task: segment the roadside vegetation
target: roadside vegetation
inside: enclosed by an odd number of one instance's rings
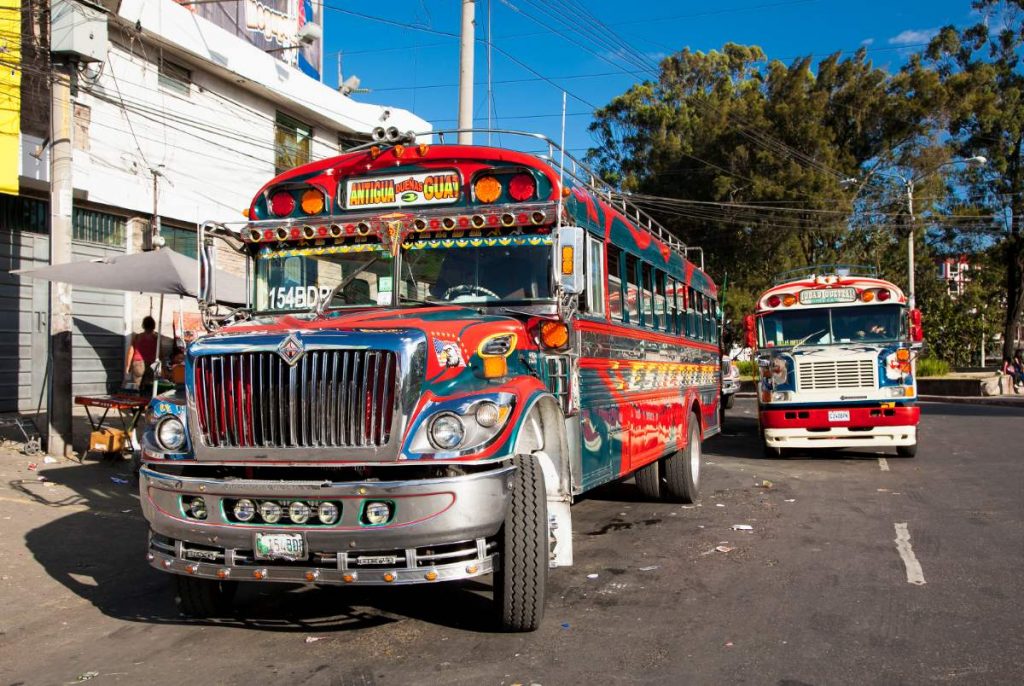
[[[760,47],[729,44],[708,53],[682,50],[662,60],[658,79],[637,84],[597,111],[591,129],[598,143],[588,156],[599,172],[688,243],[703,246],[709,272],[729,285],[724,296],[727,321],[737,323],[753,309],[754,299],[781,271],[810,264],[864,264],[877,270],[882,277],[907,286],[907,234],[915,227],[917,304],[923,311],[927,342],[937,356],[958,367],[975,361],[981,341],[1001,338],[1012,346],[1012,326],[1024,308],[1024,41],[1024,0],[975,0],[964,5],[978,21],[968,28],[945,27],[895,74],[873,65],[865,49],[845,58],[838,52],[815,63],[810,56],[787,63],[771,59]],[[937,277],[937,259],[967,254],[972,265],[966,293],[954,300]],[[984,155],[986,164],[972,167],[959,161]],[[730,326],[726,342],[738,342],[741,332]]]

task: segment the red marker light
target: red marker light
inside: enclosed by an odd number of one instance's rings
[[[878,300],[884,302],[889,300],[891,296],[891,292],[886,289],[881,289],[878,291],[877,298]]]
[[[297,241],[301,236],[301,230],[298,228],[292,228],[290,232],[290,238]]]
[[[267,230],[263,231],[263,241],[272,241],[275,236],[273,230]]]
[[[458,222],[458,226],[461,228],[468,228],[470,224],[470,221],[468,217],[459,217]]]
[[[530,199],[534,194],[536,189],[536,185],[532,175],[525,173],[515,175],[509,182],[508,187],[508,194],[516,201],[524,201]]]
[[[441,226],[441,221],[437,219],[432,219],[429,221],[429,225],[430,229],[435,230],[440,228]]]
[[[317,229],[317,232],[318,236],[322,237],[326,237],[327,236],[329,231],[328,227],[324,226],[322,226]]]
[[[781,303],[781,298],[777,295],[770,295],[766,301],[766,305],[771,308],[777,308]]]
[[[272,213],[278,217],[284,217],[290,215],[294,210],[296,205],[294,197],[290,193],[282,191],[274,194],[270,199],[271,209]]]

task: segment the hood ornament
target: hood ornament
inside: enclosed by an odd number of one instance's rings
[[[279,344],[277,351],[288,365],[292,365],[304,354],[304,347],[300,339],[293,333],[292,333]]]

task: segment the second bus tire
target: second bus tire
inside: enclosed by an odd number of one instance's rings
[[[498,536],[501,547],[500,570],[494,574],[494,600],[501,628],[507,631],[518,632],[533,631],[539,627],[544,613],[548,567],[548,551],[547,504],[545,486],[541,469],[533,457],[519,454],[512,461],[517,468],[513,477],[511,502],[501,531]]]
[[[701,439],[699,418],[696,413],[691,413],[687,425],[687,439],[685,447],[663,460],[662,471],[664,482],[665,494],[674,501],[685,503],[695,503],[699,496],[699,481],[701,461]]]

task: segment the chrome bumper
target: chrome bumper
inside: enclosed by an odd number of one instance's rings
[[[243,480],[222,480],[173,476],[144,467],[140,474],[140,500],[151,530],[148,560],[156,569],[208,578],[327,583],[404,584],[457,579],[491,573],[497,566],[497,547],[493,541],[503,522],[510,497],[510,483],[515,467],[508,465],[487,472],[448,478],[395,481],[331,482]],[[230,521],[221,501],[240,498],[259,500],[330,499],[341,504],[341,517],[337,525],[323,526],[242,524]],[[257,560],[254,554],[255,533],[302,533],[309,558],[303,561]],[[358,521],[363,501],[386,498],[397,503],[395,518],[389,525],[366,526]],[[207,519],[201,521],[186,515],[180,502],[201,495],[207,503]]]

